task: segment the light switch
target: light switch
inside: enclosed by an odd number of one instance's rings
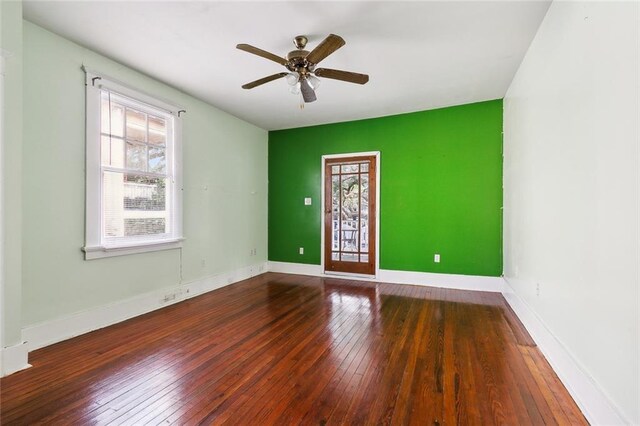
[[[304,254],[304,249],[305,248],[301,247],[299,249],[299,254],[302,255]]]
[[[440,263],[440,254],[434,254],[434,262],[436,263]]]
[[[306,197],[304,200],[304,204],[307,205],[311,205],[312,203],[312,199],[310,197]]]

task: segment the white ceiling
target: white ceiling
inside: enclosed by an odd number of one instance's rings
[[[175,87],[262,128],[270,130],[382,116],[499,98],[503,97],[550,3],[546,1],[451,2],[198,2],[24,1],[25,18],[52,31]],[[250,90],[240,89],[242,84],[285,70],[276,63],[235,49],[237,43],[248,43],[282,56],[293,49],[292,37],[301,33],[309,36],[309,51],[329,33],[339,34],[347,44],[323,61],[321,66],[370,74],[370,82],[363,86],[324,78],[317,93],[318,101],[299,110],[299,96],[290,94],[285,80],[281,79]]]

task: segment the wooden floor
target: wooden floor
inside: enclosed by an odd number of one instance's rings
[[[370,283],[269,273],[92,333],[32,352],[30,360],[34,367],[0,380],[2,425],[19,424],[223,424],[256,425],[393,424],[441,425],[454,424],[510,425],[587,424],[583,416],[500,294],[439,289],[427,287]]]

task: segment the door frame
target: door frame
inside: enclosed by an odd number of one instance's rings
[[[367,152],[359,152],[322,155],[321,162],[321,213],[320,217],[321,227],[321,271],[323,275],[335,275],[344,276],[365,277],[369,279],[378,279],[380,268],[379,262],[380,240],[380,180],[381,172],[380,151],[369,151]],[[374,156],[376,163],[376,185],[375,222],[376,242],[375,253],[375,275],[370,275],[332,271],[325,271],[325,164],[327,159],[335,159],[355,157],[361,156]]]

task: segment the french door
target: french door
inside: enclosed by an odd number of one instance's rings
[[[325,272],[339,272],[375,275],[376,267],[376,181],[376,156],[358,156],[353,157],[325,159],[325,207],[324,216],[325,244],[324,249],[325,263]]]

